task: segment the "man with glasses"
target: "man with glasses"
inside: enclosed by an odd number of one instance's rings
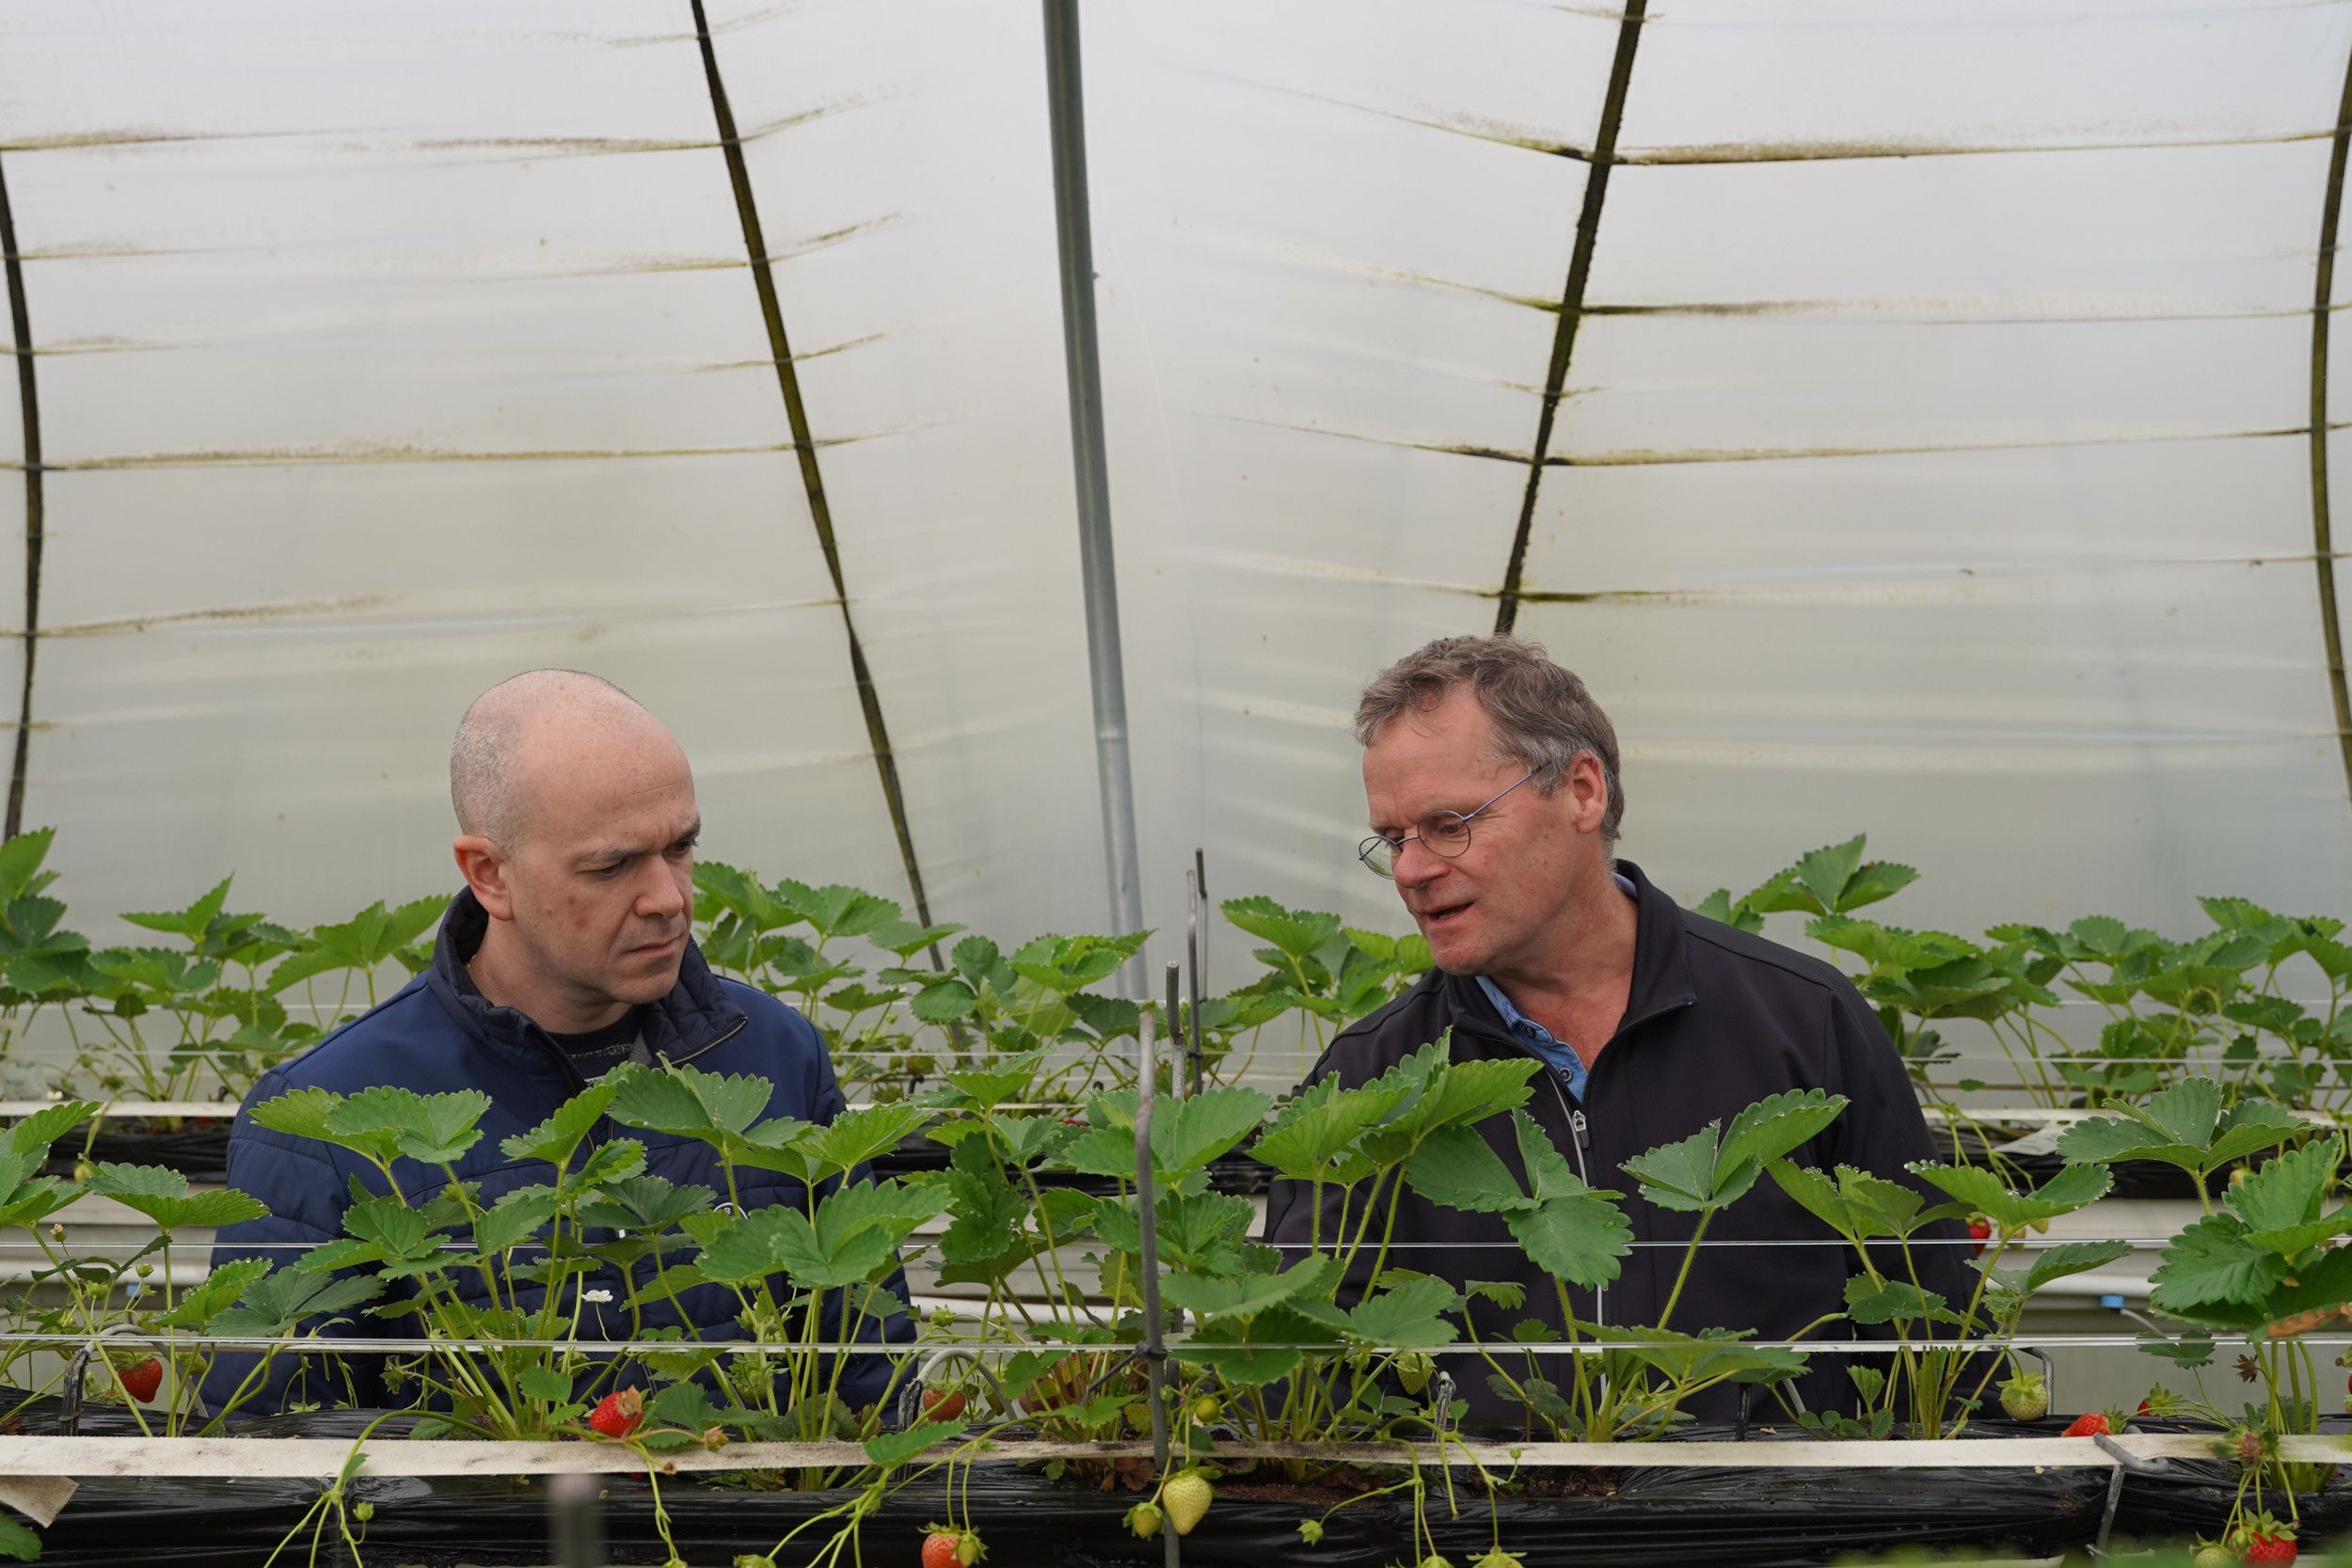
[[[1586,1323],[1658,1326],[1696,1216],[1646,1204],[1618,1169],[1623,1160],[1692,1134],[1776,1092],[1817,1087],[1851,1101],[1839,1118],[1792,1158],[1825,1170],[1845,1164],[1893,1180],[1935,1153],[1901,1063],[1866,1004],[1835,967],[1686,911],[1613,852],[1624,805],[1614,729],[1580,680],[1534,643],[1502,636],[1437,640],[1380,673],[1364,690],[1355,718],[1372,833],[1358,849],[1366,867],[1392,881],[1433,953],[1434,969],[1407,994],[1340,1033],[1307,1077],[1360,1085],[1432,1041],[1448,1037],[1454,1060],[1534,1056],[1543,1066],[1527,1108],[1589,1185],[1621,1191],[1636,1242],[1618,1281],[1598,1293],[1570,1289],[1576,1316]],[[1843,1313],[1851,1256],[1829,1229],[1767,1180],[1716,1219],[1675,1308],[1672,1329],[1743,1328],[1775,1339]],[[1555,1282],[1521,1255],[1499,1218],[1438,1208],[1407,1191],[1396,1199],[1391,1266],[1525,1288],[1522,1310],[1472,1303],[1471,1338],[1507,1341],[1521,1319],[1537,1318],[1565,1338]],[[1329,1188],[1319,1225],[1307,1188],[1279,1181],[1269,1201],[1268,1240],[1298,1249],[1365,1223]],[[1959,1226],[1946,1225],[1915,1251],[1926,1286],[1964,1304],[1966,1272]],[[1820,1356],[1794,1391],[1813,1409],[1847,1407],[1852,1391],[1835,1357]],[[1518,1418],[1473,1356],[1448,1365],[1474,1415]],[[1684,1404],[1699,1419],[1729,1418],[1738,1391],[1726,1384]],[[1508,1117],[1495,1117],[1480,1130],[1513,1171],[1521,1167]]]

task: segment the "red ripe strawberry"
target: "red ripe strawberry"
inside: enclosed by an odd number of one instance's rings
[[[160,1359],[151,1356],[131,1366],[115,1370],[117,1381],[129,1398],[139,1402],[151,1401],[159,1389],[163,1374],[163,1368]]]
[[[1974,1241],[1974,1254],[1980,1256],[1984,1251],[1986,1243],[1992,1235],[1991,1222],[1981,1214],[1970,1218],[1967,1227],[1968,1233]]]
[[[2080,1415],[2065,1428],[2061,1435],[2068,1437],[2077,1437],[2110,1434],[2113,1429],[2106,1413],[2094,1411]]]
[[[2242,1552],[2242,1560],[2249,1564],[2289,1564],[2296,1560],[2297,1553],[2296,1542],[2292,1535],[2276,1535],[2255,1532],[2249,1537]]]
[[[967,1402],[965,1394],[960,1390],[926,1388],[921,1396],[921,1409],[923,1418],[941,1421],[953,1421],[964,1413]]]
[[[977,1533],[969,1529],[958,1530],[949,1526],[926,1525],[926,1537],[921,1553],[921,1568],[971,1568],[986,1557],[986,1549]]]
[[[588,1416],[587,1424],[594,1431],[606,1437],[625,1438],[643,1422],[644,1398],[641,1390],[631,1387],[606,1394]]]

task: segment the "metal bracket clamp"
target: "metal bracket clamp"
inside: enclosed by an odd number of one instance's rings
[[[2134,1454],[2105,1433],[2092,1433],[2092,1442],[2115,1462],[2106,1495],[2099,1528],[2090,1550],[2093,1558],[2104,1559],[2109,1556],[2109,1540],[2119,1508],[2121,1492],[2127,1474],[2153,1477],[2169,1476],[2173,1470],[2170,1461],[2161,1457],[2141,1457]],[[2039,1352],[2034,1352],[2038,1358],[2047,1361]]]
[[[84,1402],[87,1370],[103,1339],[121,1335],[145,1336],[135,1323],[119,1323],[103,1329],[80,1347],[68,1363],[58,1421],[58,1435],[76,1436]]]
[[[961,1364],[986,1385],[999,1410],[1009,1412],[1011,1402],[987,1362],[972,1349],[959,1346],[942,1347],[922,1359],[899,1388],[896,1411],[900,1428],[912,1426],[921,1419],[922,1394],[936,1381],[936,1376],[945,1367]]]

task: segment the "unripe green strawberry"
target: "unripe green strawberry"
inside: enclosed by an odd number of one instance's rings
[[[2020,1373],[2000,1385],[2000,1399],[2003,1409],[2013,1419],[2021,1421],[2038,1420],[2047,1414],[2049,1401],[2045,1379],[2039,1373]]]
[[[1498,1546],[1471,1561],[1470,1568],[1525,1568],[1522,1560],[1516,1555]]]
[[[1140,1539],[1151,1539],[1157,1534],[1162,1526],[1163,1516],[1160,1509],[1149,1500],[1136,1505],[1128,1512],[1125,1522],[1132,1532]]]
[[[1209,1511],[1215,1495],[1209,1480],[1196,1470],[1186,1470],[1168,1481],[1162,1489],[1161,1503],[1168,1520],[1179,1536],[1188,1535]]]
[[[2198,1546],[2192,1557],[2193,1568],[2233,1568],[2237,1560],[2235,1554],[2227,1545],[2215,1542],[2209,1542]]]
[[[1425,1390],[1435,1370],[1434,1359],[1424,1352],[1411,1352],[1398,1357],[1395,1366],[1399,1382],[1408,1394],[1418,1395]]]

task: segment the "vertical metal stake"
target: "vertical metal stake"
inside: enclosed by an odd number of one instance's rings
[[[1168,1038],[1179,1053],[1172,1058],[1170,1093],[1180,1099],[1186,1095],[1187,1087],[1184,1072],[1181,1042],[1184,1037],[1184,1026],[1180,1021],[1183,1008],[1181,965],[1177,960],[1168,960],[1165,967],[1165,1016],[1167,1020]]]
[[[1196,847],[1194,869],[1187,875],[1187,938],[1188,985],[1191,1012],[1188,1031],[1187,1075],[1191,1092],[1197,1095],[1201,1090],[1203,1064],[1201,1008],[1206,990],[1205,968],[1205,895],[1201,849]]]
[[[1156,1239],[1155,1174],[1152,1132],[1156,1069],[1154,1021],[1148,1011],[1141,1018],[1139,1029],[1140,1071],[1136,1116],[1136,1139],[1145,1358],[1154,1457],[1159,1475],[1166,1476],[1169,1462],[1169,1434],[1165,1399],[1167,1353],[1165,1347]],[[1166,1568],[1181,1568],[1179,1537],[1171,1526],[1162,1529]]]
[[[1094,290],[1077,0],[1043,0],[1050,134],[1082,578],[1098,760],[1098,775],[1114,935],[1143,930],[1136,827],[1108,485]],[[1122,968],[1124,988],[1137,1001],[1148,997],[1140,956]]]
[[[583,1473],[559,1473],[549,1477],[547,1490],[552,1556],[556,1568],[604,1568],[606,1559],[599,1495],[599,1477]]]

